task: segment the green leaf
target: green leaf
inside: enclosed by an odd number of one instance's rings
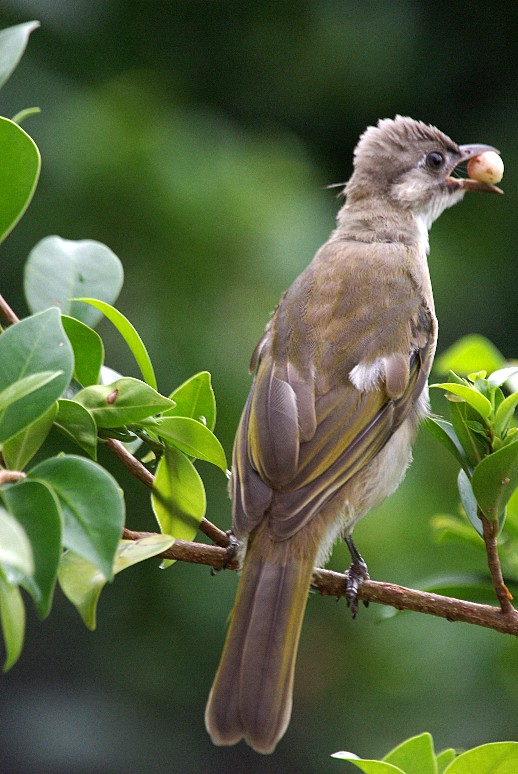
[[[176,416],[157,419],[153,426],[153,432],[188,455],[200,459],[207,461],[219,467],[226,472],[226,457],[220,442],[209,429],[199,422],[187,417]]]
[[[437,417],[427,417],[423,423],[426,429],[450,452],[463,468],[468,469],[468,464],[464,452],[451,423]]]
[[[101,319],[102,315],[99,311],[85,306],[74,300],[75,296],[91,295],[110,303],[114,302],[118,296],[123,283],[123,269],[120,260],[106,245],[93,240],[69,240],[56,236],[49,236],[38,242],[31,252],[25,266],[24,281],[25,296],[30,309],[34,312],[57,305],[63,313],[71,316],[92,327]]]
[[[73,400],[61,399],[58,403],[58,412],[55,421],[56,427],[88,454],[95,461],[97,457],[97,426],[90,412],[80,404]]]
[[[472,478],[472,489],[481,509],[488,519],[496,519],[504,510],[509,499],[518,486],[518,439],[484,458],[474,470]]]
[[[63,371],[44,371],[31,374],[22,378],[0,391],[0,412],[3,412],[8,407],[19,400],[35,392],[63,374]]]
[[[424,733],[406,740],[388,753],[383,759],[384,762],[389,763],[399,768],[407,774],[436,774],[435,757],[432,736],[428,733]]]
[[[216,419],[216,405],[215,398],[211,383],[211,376],[209,372],[205,371],[195,375],[185,382],[170,395],[171,399],[175,401],[176,406],[163,414],[167,416],[182,416],[189,417],[205,424],[210,431],[214,430]]]
[[[157,467],[151,500],[152,507],[162,532],[172,536],[177,539],[192,540],[206,511],[206,500],[205,491],[200,476],[189,459],[180,451],[172,447],[167,447]]]
[[[339,751],[330,756],[334,758],[348,761],[366,774],[407,774],[403,770],[387,762],[376,760],[361,759],[353,753],[345,751]]]
[[[25,627],[25,609],[22,597],[18,586],[7,582],[0,571],[0,620],[2,625],[4,642],[6,651],[6,659],[2,670],[7,671],[15,664],[19,657],[23,646]]]
[[[88,304],[98,309],[109,319],[119,332],[125,341],[133,355],[141,371],[144,380],[153,388],[157,390],[157,383],[152,364],[144,344],[141,338],[135,328],[124,315],[108,303],[96,298],[90,298],[82,297],[74,299],[76,301]]]
[[[27,584],[27,589],[33,597],[39,616],[44,619],[50,611],[62,548],[62,523],[58,505],[49,488],[42,483],[25,479],[12,486],[5,488],[2,494],[4,500],[10,512],[23,528],[31,544],[34,561],[34,571],[33,580],[37,593],[34,593],[33,584]]]
[[[31,479],[40,481],[50,487],[56,495],[62,512],[64,521],[63,544],[94,564],[111,580],[112,576],[112,563],[124,523],[124,503],[121,490],[113,477],[105,470],[94,462],[85,458],[68,455],[46,460],[32,469],[29,474]]]
[[[460,496],[463,507],[470,522],[477,532],[482,536],[483,532],[482,525],[478,512],[478,507],[477,500],[473,492],[472,483],[466,474],[464,470],[461,470],[458,476],[457,483]]]
[[[461,397],[467,403],[484,419],[490,418],[492,407],[491,402],[475,388],[467,385],[447,382],[430,385],[430,387],[443,389],[448,393]]]
[[[72,317],[62,315],[62,323],[73,350],[75,363],[74,370],[74,377],[83,387],[98,384],[100,373],[104,358],[104,348],[102,340],[93,329]]]
[[[17,66],[26,48],[31,32],[40,26],[39,21],[31,21],[10,27],[0,31],[0,87],[3,86]]]
[[[58,576],[60,585],[64,594],[77,609],[86,625],[90,630],[94,630],[96,626],[96,612],[99,596],[107,580],[106,576],[96,567],[72,551],[68,551],[63,556]],[[121,540],[114,558],[113,569],[113,575],[137,563],[148,559],[168,549],[174,542],[174,538],[167,535],[152,535],[135,541]]]
[[[467,751],[458,756],[445,770],[444,774],[515,774],[518,770],[518,742],[506,741],[486,744]]]
[[[32,198],[39,176],[41,160],[39,151],[33,140],[15,123],[3,117],[0,120],[0,243],[4,240],[24,214]]]
[[[494,431],[497,436],[503,437],[508,430],[516,408],[518,404],[518,392],[515,392],[503,400],[496,411],[494,425]]]
[[[74,400],[85,407],[92,415],[98,427],[110,428],[138,422],[172,407],[173,403],[170,399],[162,396],[151,387],[139,380],[128,377],[124,377],[108,385],[97,385],[88,387],[82,390],[74,396]]]
[[[435,360],[434,370],[439,373],[447,373],[451,371],[464,375],[477,371],[484,370],[489,373],[505,366],[506,360],[496,347],[486,338],[477,334],[471,334],[460,339]]]
[[[507,509],[508,511],[508,527],[512,525],[516,526],[517,536],[518,534],[518,488],[513,494],[509,500]]]
[[[19,400],[0,414],[0,442],[9,439],[47,412],[67,387],[73,372],[73,357],[72,350],[61,324],[59,310],[53,308],[41,313],[27,318],[11,326],[0,335],[0,391],[21,379],[34,374],[48,371],[53,372],[61,371],[60,375],[33,393]]]
[[[437,756],[437,774],[443,774],[446,768],[456,757],[456,752],[453,748],[449,748],[440,752]]]
[[[466,403],[460,403],[450,402],[449,411],[455,433],[465,453],[468,465],[466,467],[470,470],[478,463],[489,450],[488,442],[482,439],[479,434],[475,432],[470,428],[471,414],[478,417],[478,414],[471,409]]]
[[[0,506],[0,565],[4,570],[8,580],[18,583],[22,576],[32,577],[34,571],[34,561],[30,542],[23,528],[13,516]]]
[[[27,464],[34,456],[41,447],[48,435],[52,427],[57,411],[57,403],[54,403],[44,414],[19,433],[12,437],[2,445],[2,451],[7,467],[11,470],[23,470]]]
[[[483,549],[483,544],[480,540],[480,535],[475,534],[471,526],[465,520],[461,520],[459,517],[448,514],[439,513],[434,515],[431,520],[431,525],[434,531],[434,535],[438,542],[444,542],[450,540],[460,540],[469,544],[473,547]]]

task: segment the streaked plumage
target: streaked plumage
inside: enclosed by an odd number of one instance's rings
[[[464,196],[463,183],[448,176],[463,157],[464,151],[435,128],[400,116],[368,129],[357,144],[354,173],[345,189],[346,203],[338,215],[338,225],[331,237],[281,299],[251,359],[255,378],[236,436],[231,483],[234,533],[248,546],[223,656],[206,709],[206,725],[215,744],[232,744],[244,738],[257,752],[271,753],[289,723],[295,659],[313,566],[325,560],[337,536],[350,534],[355,522],[397,488],[408,464],[419,420],[428,411],[426,384],[435,351],[437,327],[427,262],[428,229],[433,219]],[[429,153],[441,153],[445,163],[441,170],[429,168]]]

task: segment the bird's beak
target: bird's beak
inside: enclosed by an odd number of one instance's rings
[[[484,191],[503,194],[502,190],[493,184],[482,182],[469,178],[457,178],[449,177],[447,181],[448,185],[457,189]],[[483,144],[470,144],[458,146],[462,155],[454,168],[476,156],[488,151],[492,151],[498,154],[500,153],[497,149],[489,145]]]

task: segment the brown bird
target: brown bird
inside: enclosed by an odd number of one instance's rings
[[[429,228],[444,210],[462,199],[466,190],[498,191],[490,184],[450,176],[460,163],[494,148],[484,145],[458,145],[436,128],[406,117],[395,116],[365,130],[354,152],[354,171],[344,190],[346,202],[338,214],[337,227],[312,261],[282,297],[253,354],[250,367],[256,374],[238,429],[234,447],[231,487],[233,506],[233,532],[244,547],[244,562],[225,646],[206,709],[206,725],[215,745],[232,745],[243,739],[258,753],[272,753],[290,720],[296,654],[313,568],[326,560],[337,537],[346,538],[353,558],[349,595],[353,599],[366,568],[349,537],[356,522],[397,488],[408,465],[418,424],[428,411],[427,381],[436,348],[437,324],[427,261]]]

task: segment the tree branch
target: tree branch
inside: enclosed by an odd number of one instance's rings
[[[432,615],[450,620],[473,624],[518,637],[518,612],[509,603],[509,609],[504,611],[499,607],[474,603],[433,593],[424,592],[389,583],[366,580],[361,586],[358,596],[360,600],[391,606],[399,610],[408,610]],[[238,559],[229,556],[229,552],[222,547],[187,541],[177,540],[172,547],[157,556],[161,558],[172,559],[207,565],[216,569],[238,569]],[[323,569],[315,569],[311,586],[321,594],[338,598],[345,595],[345,579],[343,574]],[[122,538],[134,540],[149,536],[154,533],[136,532],[125,529]]]
[[[488,565],[494,589],[501,608],[503,613],[508,613],[513,610],[511,603],[512,596],[504,582],[498,553],[497,540],[499,527],[498,520],[489,520],[479,509],[479,516],[481,518]]]
[[[154,482],[154,476],[136,457],[127,450],[121,442],[116,439],[100,436],[104,438],[106,447],[114,454],[116,455],[129,472],[149,488],[153,490]],[[218,546],[227,548],[229,544],[229,537],[227,533],[221,530],[211,522],[203,518],[198,528]]]
[[[0,314],[9,325],[19,322],[19,319],[15,313],[9,305],[0,293]]]

